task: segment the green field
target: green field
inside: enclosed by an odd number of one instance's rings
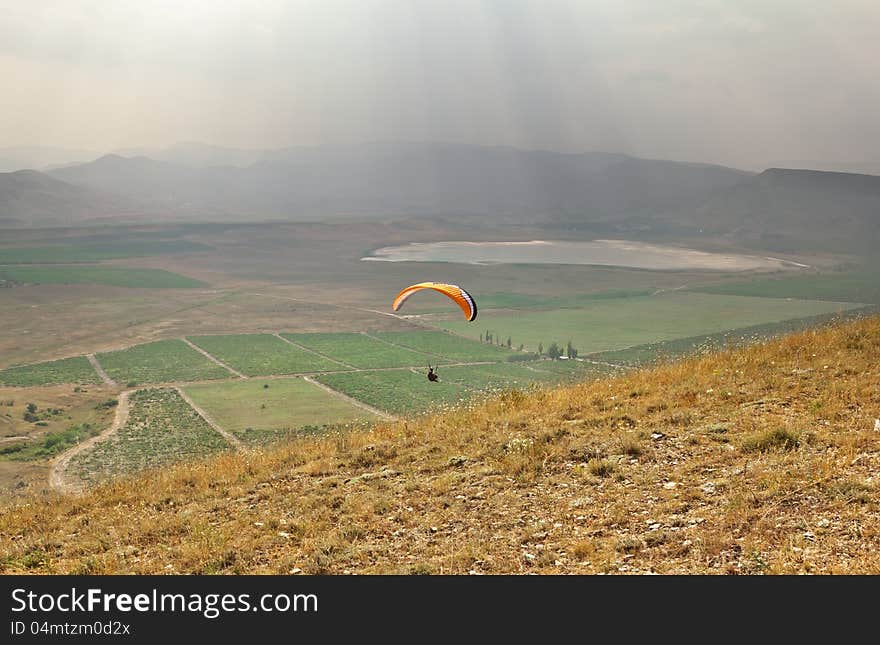
[[[208,286],[206,283],[161,269],[143,268],[132,268],[96,265],[60,265],[56,266],[0,266],[0,286],[5,282],[31,284],[91,284],[135,288],[199,288]]]
[[[504,361],[513,353],[505,348],[478,342],[471,342],[464,338],[447,333],[431,331],[414,331],[410,332],[377,332],[370,335],[394,344],[433,354],[457,362]],[[464,325],[473,325],[466,328],[471,336],[478,338],[480,333],[486,329],[485,325],[464,322]]]
[[[314,378],[332,388],[377,408],[397,414],[407,414],[418,413],[445,405],[454,405],[468,399],[472,395],[466,388],[451,382],[430,383],[423,374],[406,370],[326,374]]]
[[[880,268],[835,273],[804,275],[776,279],[756,278],[749,281],[693,288],[694,291],[723,295],[753,296],[771,298],[789,298],[809,300],[842,301],[858,303],[880,303]]]
[[[187,394],[221,426],[245,441],[262,441],[274,435],[281,436],[298,430],[374,419],[373,415],[345,401],[331,395],[320,388],[300,378],[282,379],[254,379],[226,383],[193,385],[186,388]]]
[[[850,303],[762,298],[676,292],[660,295],[614,301],[597,302],[589,307],[551,311],[523,311],[516,314],[485,312],[476,324],[455,320],[437,322],[438,326],[471,337],[478,337],[481,331],[487,329],[500,338],[511,337],[514,347],[522,343],[530,350],[535,350],[541,342],[545,350],[552,341],[564,346],[570,340],[581,354],[734,329],[759,324],[846,310],[857,306]]]
[[[100,383],[100,379],[86,357],[79,356],[59,360],[28,365],[12,367],[0,371],[0,384],[25,387],[61,384],[66,383],[84,383],[91,384]]]
[[[294,334],[285,333],[281,335],[297,343],[350,365],[359,368],[379,368],[421,366],[435,359],[430,356],[401,347],[397,347],[360,333],[328,333]]]
[[[443,383],[454,383],[467,389],[473,394],[487,394],[497,390],[510,389],[525,389],[535,384],[546,384],[559,382],[563,379],[559,374],[542,371],[537,371],[521,365],[506,363],[483,365],[442,367],[437,373]]]
[[[96,358],[111,378],[121,384],[133,383],[140,384],[232,378],[232,373],[214,363],[179,339],[172,339],[134,346],[123,350],[98,354]]]
[[[293,374],[326,371],[346,370],[344,366],[290,344],[270,334],[242,334],[238,335],[192,336],[189,340],[233,368],[249,376],[259,376]]]
[[[209,245],[177,239],[159,240],[118,240],[99,242],[86,242],[74,239],[67,243],[54,246],[24,247],[0,247],[0,264],[46,264],[91,263],[104,260],[161,255],[175,253],[186,253],[213,250]]]
[[[148,389],[136,392],[131,396],[129,417],[125,426],[105,440],[98,443],[92,448],[74,457],[69,466],[72,472],[86,482],[93,482],[174,462],[195,459],[229,448],[224,438],[210,427],[173,389]]]

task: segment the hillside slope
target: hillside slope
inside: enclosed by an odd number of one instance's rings
[[[79,497],[38,499],[0,514],[0,568],[4,572],[65,573],[253,572],[356,573],[621,573],[880,573],[880,512],[876,476],[880,466],[880,432],[874,428],[880,409],[880,316],[871,319],[791,336],[770,343],[637,372],[619,378],[548,391],[509,393],[477,406],[426,418],[378,426],[374,431],[298,441],[261,452],[237,453],[104,486]]]
[[[708,230],[731,234],[742,241],[755,242],[766,247],[789,251],[809,249],[859,251],[876,255],[876,247],[880,240],[880,176],[808,170],[771,168],[728,189],[719,191],[695,213],[694,221]]]
[[[74,185],[34,170],[21,170],[16,172],[0,173],[0,226],[26,227],[63,226],[81,223],[85,220],[99,221],[108,218],[119,218],[136,212],[137,208],[127,199],[82,186]]]

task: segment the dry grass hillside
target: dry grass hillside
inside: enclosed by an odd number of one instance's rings
[[[546,391],[507,393],[484,404],[427,418],[378,426],[373,431],[297,441],[262,452],[235,453],[107,485],[80,496],[39,498],[0,514],[0,568],[7,573],[601,573],[880,573],[880,512],[877,498],[880,444],[880,317],[832,328],[795,335],[768,344],[636,372],[620,378]]]

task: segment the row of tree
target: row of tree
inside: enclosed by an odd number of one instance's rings
[[[563,350],[554,340],[547,348],[545,353],[543,343],[539,342],[537,352],[541,356],[546,356],[554,360],[560,359],[563,355]],[[502,341],[501,337],[497,336],[487,329],[486,332],[480,334],[480,342],[494,344],[512,349],[512,340],[510,336],[507,337],[506,341]],[[578,355],[578,351],[569,339],[567,343],[564,354],[568,359],[575,359]],[[523,351],[524,345],[520,343],[518,350]]]

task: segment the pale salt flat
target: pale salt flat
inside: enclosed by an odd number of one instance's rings
[[[659,270],[702,270],[735,271],[758,270],[769,271],[794,268],[806,268],[806,265],[778,258],[730,253],[710,252],[681,247],[623,240],[557,241],[534,240],[523,242],[482,242],[452,241],[410,244],[380,248],[361,260],[399,262],[442,262],[476,264],[573,264],[615,266]]]

